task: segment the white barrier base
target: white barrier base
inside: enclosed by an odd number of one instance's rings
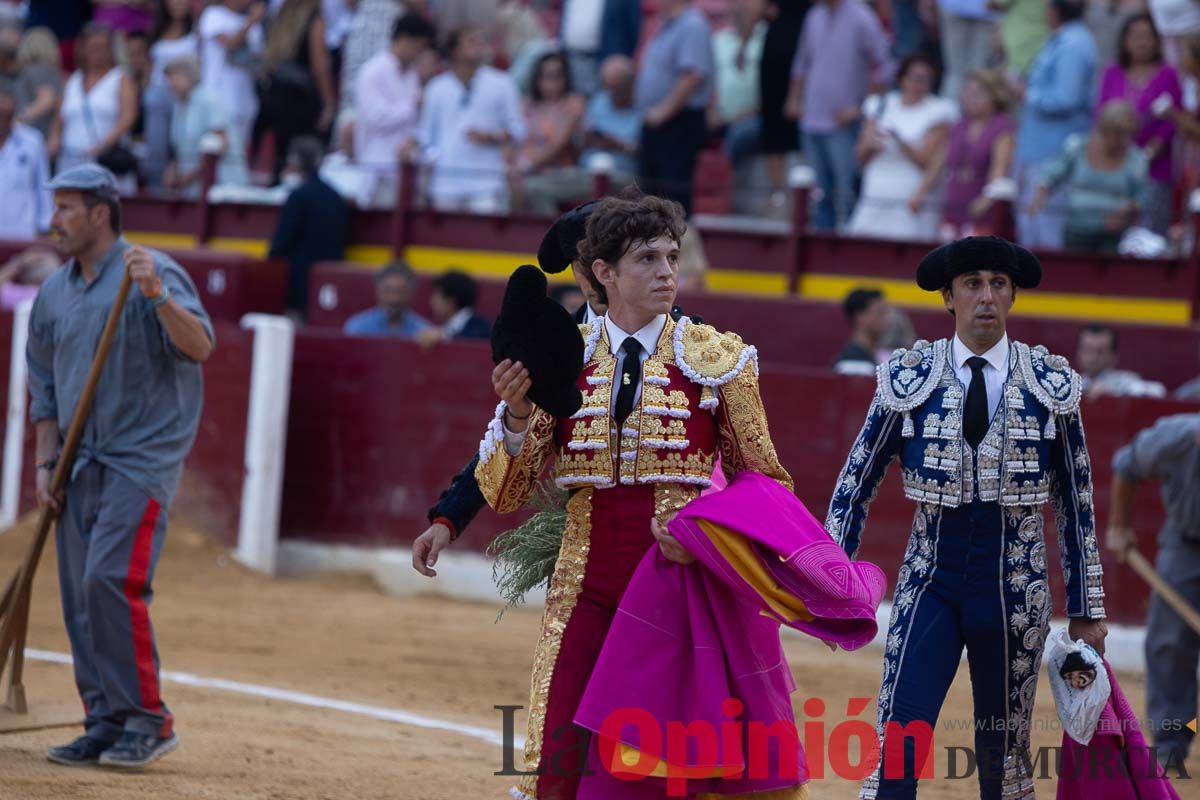
[[[299,576],[330,572],[348,572],[368,574],[388,593],[397,595],[436,594],[459,600],[493,603],[502,602],[493,585],[491,561],[479,553],[448,550],[442,553],[435,568],[438,573],[436,578],[427,578],[414,571],[411,562],[411,551],[407,548],[369,548],[284,540],[279,545],[277,568],[280,575]],[[1110,624],[1106,647],[1106,658],[1114,669],[1140,674],[1144,672],[1144,627]],[[891,613],[891,602],[883,602],[877,612],[879,632],[870,647],[881,648]],[[538,609],[545,601],[544,591],[530,592],[526,605]],[[1054,628],[1066,626],[1068,620],[1055,618],[1051,623]],[[804,635],[789,628],[784,628],[784,635]]]

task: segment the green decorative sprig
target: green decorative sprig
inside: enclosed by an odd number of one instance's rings
[[[498,622],[506,609],[522,604],[527,593],[539,587],[548,587],[560,551],[567,518],[566,507],[568,493],[547,480],[540,485],[525,507],[535,512],[525,523],[497,536],[487,549],[487,554],[493,558],[493,580],[506,605],[497,615]]]

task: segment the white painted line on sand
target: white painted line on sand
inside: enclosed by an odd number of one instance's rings
[[[163,681],[198,688],[211,689],[283,702],[301,706],[344,712],[414,727],[452,732],[500,746],[504,744],[502,735],[493,729],[461,724],[400,710],[341,700],[254,684],[204,677],[190,673],[165,670],[160,673]],[[66,665],[72,664],[72,656],[55,652],[27,648],[25,652],[27,659]],[[524,737],[514,737],[513,746],[518,751],[524,749]]]

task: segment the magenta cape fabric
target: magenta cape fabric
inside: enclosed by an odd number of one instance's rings
[[[754,723],[796,731],[790,696],[795,686],[778,638],[780,622],[851,650],[867,644],[877,632],[875,612],[887,584],[881,570],[873,564],[850,561],[821,525],[789,491],[759,473],[738,474],[726,490],[696,499],[680,512],[668,529],[698,560],[687,567],[668,561],[655,546],[646,554],[629,583],[575,717],[576,724],[690,769],[748,770],[745,777],[688,780],[688,791],[730,794],[785,788],[808,780],[799,738],[767,737],[767,746],[750,747]],[[803,600],[814,620],[781,619],[713,544],[696,522],[706,520],[742,534],[751,544],[759,561],[781,588]],[[718,737],[716,752],[707,752],[691,737],[680,751],[671,752],[667,725],[685,725],[706,722]],[[742,744],[723,740],[721,725],[741,722]],[[743,711],[731,715],[722,705],[730,697],[740,702]],[[642,724],[615,725],[630,708]]]
[[[1057,789],[1057,800],[1181,800],[1170,780],[1166,777],[1149,749],[1134,712],[1120,688],[1113,671],[1105,660],[1111,688],[1110,698],[1103,711],[1091,742],[1085,747],[1064,733],[1062,763]]]

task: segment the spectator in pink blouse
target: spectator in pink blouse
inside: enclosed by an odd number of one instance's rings
[[[1161,39],[1149,14],[1139,14],[1129,18],[1122,26],[1118,40],[1117,63],[1109,66],[1103,74],[1097,110],[1101,109],[1111,100],[1127,101],[1137,111],[1139,127],[1134,142],[1144,150],[1149,161],[1150,186],[1143,209],[1142,224],[1159,233],[1166,233],[1171,220],[1171,188],[1173,176],[1172,143],[1176,128],[1170,120],[1157,117],[1152,110],[1157,100],[1163,106],[1167,102],[1162,97],[1169,98],[1173,107],[1181,105],[1181,82],[1175,69],[1164,59]]]
[[[946,188],[941,234],[943,239],[950,240],[973,235],[985,235],[991,233],[989,213],[993,202],[984,196],[984,189],[991,181],[1007,176],[1012,162],[1015,122],[1009,114],[1013,99],[1007,83],[1001,72],[979,68],[970,74],[960,95],[962,116],[951,131],[945,166]]]
[[[513,193],[518,205],[532,205],[535,209],[548,213],[555,213],[556,203],[571,200],[579,188],[575,165],[578,154],[577,147],[586,104],[585,99],[573,90],[566,55],[555,50],[542,56],[533,69],[529,98],[523,106],[528,135],[517,150],[516,169],[518,179],[513,187]]]

